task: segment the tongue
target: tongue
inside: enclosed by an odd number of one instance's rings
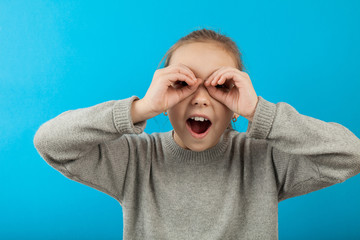
[[[210,122],[208,121],[197,121],[190,119],[189,122],[190,122],[191,130],[196,133],[199,134],[203,133],[209,128],[210,124]]]

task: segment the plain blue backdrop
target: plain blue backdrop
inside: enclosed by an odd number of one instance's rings
[[[104,101],[121,99],[136,95],[143,98],[164,53],[181,37],[200,28],[219,30],[237,43],[243,55],[243,61],[257,94],[272,102],[286,102],[293,106],[298,112],[324,121],[340,123],[360,137],[360,58],[360,2],[356,0],[246,1],[41,1],[14,1],[0,0],[0,172],[0,239],[122,239],[122,208],[116,200],[101,192],[66,178],[47,164],[33,147],[33,136],[41,124],[67,110],[88,107]],[[360,174],[342,183],[305,195],[286,200],[279,204],[279,239],[360,239]],[[161,115],[149,120],[146,129],[147,133],[168,131],[172,128],[166,117]],[[237,131],[246,131],[248,122],[243,117],[236,125]]]

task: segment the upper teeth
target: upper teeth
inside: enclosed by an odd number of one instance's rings
[[[208,119],[201,117],[192,117],[190,118],[196,121],[210,121]]]

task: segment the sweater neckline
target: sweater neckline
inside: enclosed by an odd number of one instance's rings
[[[205,163],[217,160],[225,152],[229,142],[229,129],[226,129],[220,138],[219,142],[214,146],[210,148],[200,152],[194,151],[180,147],[175,141],[173,137],[173,130],[166,132],[165,137],[165,146],[169,151],[175,161],[187,163]]]

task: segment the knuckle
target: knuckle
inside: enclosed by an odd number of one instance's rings
[[[249,77],[248,73],[244,72],[242,72],[244,76]]]

